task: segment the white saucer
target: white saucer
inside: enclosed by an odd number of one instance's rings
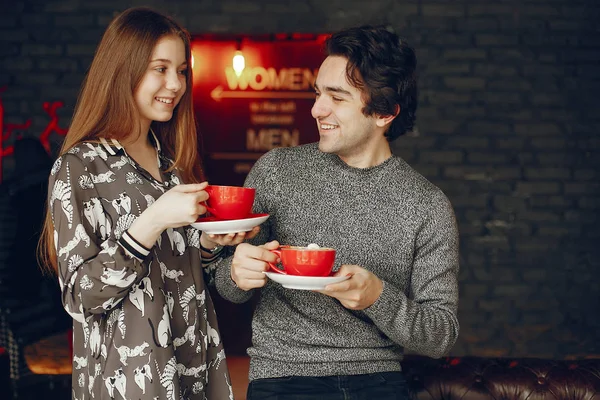
[[[196,222],[191,224],[191,226],[208,234],[224,234],[249,231],[253,228],[261,224],[269,218],[269,214],[252,214],[248,217],[243,219],[231,220],[219,220],[214,217],[206,217],[198,219]]]
[[[324,277],[298,276],[281,274],[274,272],[264,272],[271,279],[286,288],[304,290],[319,290],[324,289],[326,285],[343,281],[348,279],[348,276],[340,276],[332,277],[334,276]]]

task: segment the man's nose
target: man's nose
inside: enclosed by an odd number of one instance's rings
[[[311,114],[315,119],[329,115],[330,111],[330,109],[327,105],[325,101],[320,98],[317,98],[311,109]]]

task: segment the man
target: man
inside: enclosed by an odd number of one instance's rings
[[[267,243],[259,247],[246,243],[238,245],[233,256],[222,260],[216,271],[217,289],[224,298],[242,303],[255,294],[260,297],[253,315],[249,399],[341,399],[352,393],[352,399],[406,399],[408,394],[400,363],[405,348],[432,357],[440,357],[450,350],[458,336],[457,305],[458,241],[456,224],[451,205],[442,192],[391,152],[389,143],[413,127],[417,100],[414,51],[394,34],[382,28],[362,27],[335,33],[326,43],[327,57],[321,66],[315,83],[316,99],[312,110],[320,135],[319,143],[272,150],[259,160],[248,175],[245,185],[257,188],[254,212],[271,214],[260,233],[251,243]],[[266,277],[267,263],[278,260],[269,250],[284,245],[306,246],[311,243],[336,249],[337,275],[348,275],[349,279],[315,291],[286,289]]]

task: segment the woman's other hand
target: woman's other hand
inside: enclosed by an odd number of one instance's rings
[[[203,247],[209,248],[213,248],[217,246],[234,246],[239,244],[247,240],[254,238],[260,231],[260,227],[258,226],[247,232],[237,232],[225,234],[206,234],[204,231],[201,236],[201,243]]]

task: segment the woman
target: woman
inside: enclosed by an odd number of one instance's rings
[[[201,203],[208,198],[199,163],[191,91],[191,56],[189,35],[172,19],[144,7],[124,11],[111,22],[101,41],[83,86],[71,124],[59,157],[51,170],[44,244],[48,260],[58,273],[64,307],[74,320],[73,398],[223,399],[232,398],[231,386],[213,304],[205,286],[201,264],[214,260],[216,245],[236,245],[246,238],[243,233],[210,237],[188,226],[207,210]]]

